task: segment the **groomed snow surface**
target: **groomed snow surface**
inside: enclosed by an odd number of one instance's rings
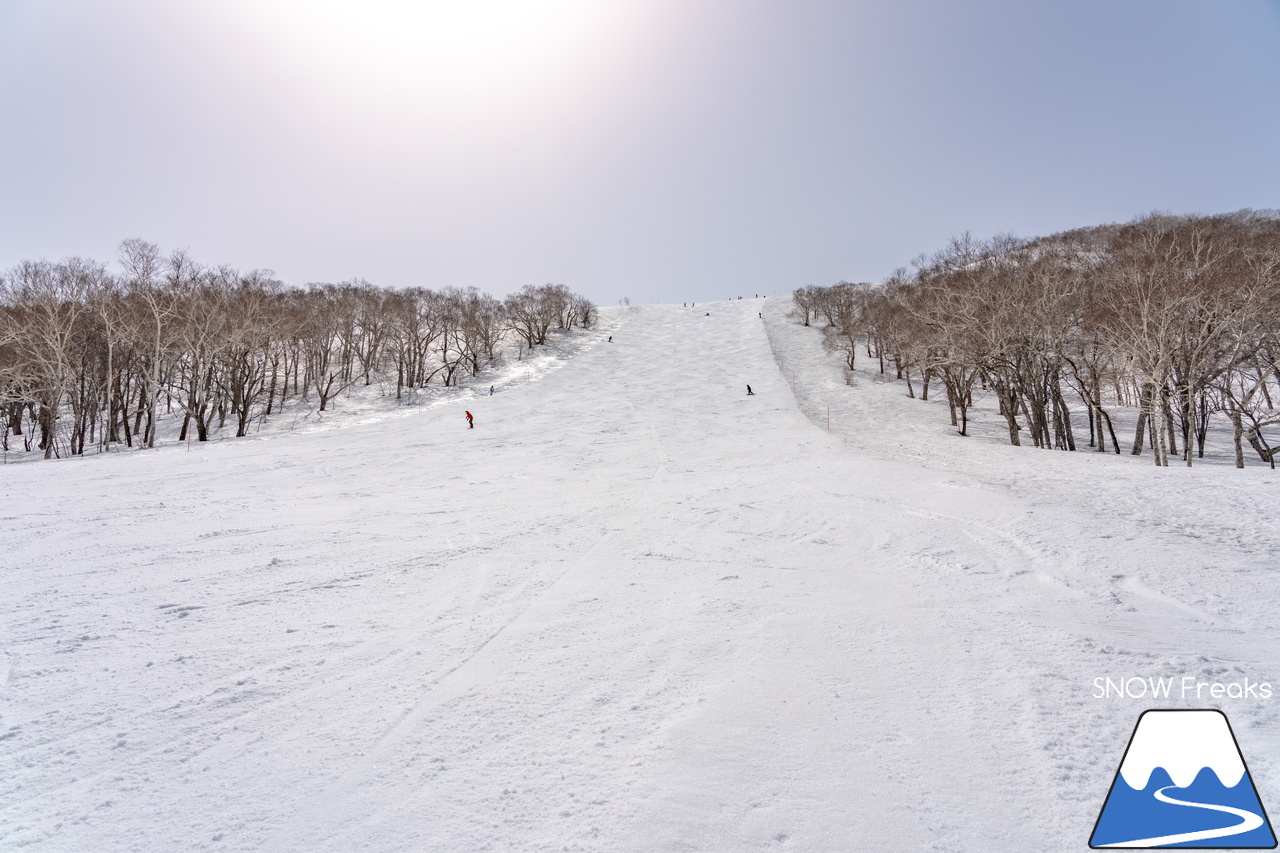
[[[46,851],[854,851],[1082,851],[1139,713],[1147,707],[1220,707],[1228,713],[1264,805],[1280,794],[1278,699],[1098,699],[1094,678],[1167,677],[1280,683],[1275,557],[1280,551],[1280,474],[1261,465],[1155,469],[1149,459],[1004,447],[990,409],[978,411],[974,438],[955,436],[942,402],[907,399],[904,386],[860,369],[848,382],[816,332],[787,319],[787,298],[615,309],[559,368],[524,377],[511,365],[492,398],[473,388],[322,431],[285,430],[199,445],[0,468],[0,848]]]

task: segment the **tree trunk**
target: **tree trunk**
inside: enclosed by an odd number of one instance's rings
[[[1158,467],[1168,467],[1167,454],[1166,435],[1173,435],[1171,425],[1167,423],[1168,417],[1167,409],[1163,405],[1157,411],[1157,417],[1152,419],[1151,424],[1152,434],[1151,438],[1155,462]]]
[[[1242,470],[1245,466],[1242,446],[1243,428],[1242,419],[1239,411],[1232,411],[1230,414],[1233,430],[1233,443],[1235,459],[1235,467]]]
[[[1148,414],[1144,409],[1140,409],[1131,452],[1131,455],[1138,456],[1142,454],[1144,447],[1144,440],[1148,424]]]
[[[1006,419],[1011,445],[1016,446],[1021,446],[1019,434],[1021,428],[1017,421],[1017,402],[997,388],[997,396],[1000,403],[1000,412]]]
[[[1198,457],[1203,459],[1209,416],[1209,409],[1206,394],[1202,391],[1199,397],[1199,410],[1197,414],[1196,429],[1197,453]]]
[[[1276,467],[1275,460],[1276,449],[1270,448],[1258,428],[1254,427],[1249,429],[1247,433],[1248,440],[1262,459],[1270,464],[1273,471]]]
[[[1167,435],[1167,452],[1164,463],[1167,467],[1168,454],[1176,457],[1179,453],[1174,421],[1170,405],[1169,395],[1166,388],[1162,388],[1161,395],[1161,413],[1163,430],[1162,435],[1162,450],[1164,450],[1163,439]]]
[[[1076,450],[1074,435],[1069,409],[1065,400],[1062,396],[1060,388],[1056,383],[1053,390],[1055,405],[1060,414],[1061,436],[1065,443],[1065,449],[1072,452]]]
[[[55,411],[51,408],[41,404],[37,419],[40,430],[40,446],[44,451],[45,460],[53,458],[54,450]]]
[[[1116,454],[1120,454],[1120,446],[1115,431],[1114,426],[1108,413],[1103,408],[1099,407],[1102,417],[1105,419],[1109,434]]]

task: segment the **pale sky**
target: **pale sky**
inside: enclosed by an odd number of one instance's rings
[[[901,0],[874,2],[799,0],[358,0],[0,0],[0,269],[29,258],[81,255],[109,261],[122,238],[142,237],[207,262],[273,270],[289,284],[363,277],[386,286],[473,286],[501,295],[527,284],[562,283],[603,303],[714,299],[846,280],[877,280],[959,233],[1036,235],[1163,210],[1205,213],[1280,206],[1280,3],[1275,0]]]

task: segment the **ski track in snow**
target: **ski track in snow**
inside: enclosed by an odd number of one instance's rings
[[[607,310],[613,343],[598,342],[489,398],[469,389],[390,416],[354,418],[341,429],[2,469],[5,591],[0,620],[0,848],[46,851],[274,850],[289,851],[1082,850],[1142,703],[1092,699],[1093,677],[1151,675],[1280,681],[1271,558],[1280,546],[1273,471],[1153,470],[1136,459],[1002,447],[989,411],[975,411],[974,438],[953,436],[943,403],[906,399],[903,387],[860,370],[849,383],[816,332],[786,319],[787,298]],[[1268,704],[1228,705],[1264,801],[1280,782],[1266,756],[1280,744]]]
[[[1145,848],[1178,845],[1194,841],[1202,841],[1233,836],[1249,832],[1262,826],[1264,822],[1262,817],[1250,811],[1230,806],[1194,802],[1175,799],[1163,792],[1178,786],[1169,786],[1153,792],[1154,798],[1164,803],[1230,814],[1240,819],[1240,823],[1226,827],[1173,834],[1143,839],[1137,839],[1122,843],[1109,844],[1103,846],[1117,848]]]

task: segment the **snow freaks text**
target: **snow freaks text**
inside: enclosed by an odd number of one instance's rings
[[[1146,699],[1156,698],[1161,699],[1250,699],[1267,700],[1273,697],[1273,688],[1269,682],[1257,682],[1246,677],[1242,680],[1230,682],[1207,682],[1192,676],[1172,677],[1134,677],[1108,678],[1100,677],[1093,679],[1093,698]]]

